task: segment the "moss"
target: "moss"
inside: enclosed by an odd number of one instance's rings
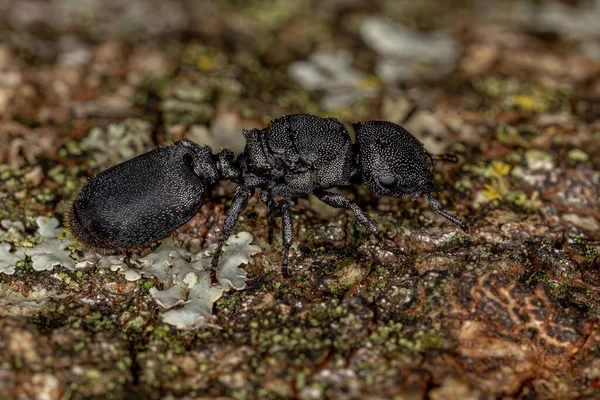
[[[540,194],[538,191],[534,191],[529,195],[522,191],[511,191],[506,195],[506,200],[529,212],[536,212],[544,205],[540,198]]]
[[[68,274],[63,272],[59,272],[57,275],[57,277],[63,281],[67,285],[71,283],[71,278]]]
[[[99,311],[94,311],[89,314],[85,315],[82,321],[83,326],[90,331],[95,332],[108,331],[116,329],[116,324],[109,315],[104,314]]]
[[[148,322],[147,319],[142,316],[140,316],[133,318],[129,319],[124,327],[125,331],[134,331],[139,332],[145,325]],[[123,314],[124,317],[127,314]]]
[[[57,197],[57,196],[54,190],[48,187],[44,187],[38,192],[34,195],[34,200],[40,204],[44,205],[48,205],[52,204],[56,201]]]
[[[577,184],[578,163],[595,166],[593,141],[600,138],[577,114],[582,102],[557,85],[569,81],[577,91],[587,83],[585,63],[578,63],[578,77],[568,75],[569,68],[547,75],[518,70],[502,61],[491,63],[480,80],[465,70],[443,82],[411,82],[401,91],[386,89],[385,96],[407,96],[413,107],[435,109],[448,131],[462,142],[451,146],[470,162],[459,169],[440,170],[435,177],[463,195],[446,197],[465,213],[472,204],[471,217],[476,222],[467,236],[421,214],[425,203],[380,202],[381,212],[376,211],[378,199],[360,186],[349,195],[369,211],[384,236],[400,246],[383,253],[349,213],[338,221],[326,222],[304,211],[294,219],[294,227],[312,252],[293,252],[292,260],[300,266],[289,280],[279,275],[280,251],[271,251],[258,258],[246,291],[226,293],[215,305],[215,322],[223,328],[179,331],[159,322],[159,311],[147,295],[158,281],[144,278],[132,284],[105,268],[90,267],[80,271],[33,272],[28,256],[19,262],[15,275],[0,275],[3,285],[23,295],[23,302],[31,302],[44,292],[43,309],[32,316],[4,317],[0,323],[34,324],[42,351],[48,339],[52,348],[39,371],[73,376],[79,381],[66,383],[65,398],[126,397],[125,388],[134,388],[141,397],[326,398],[371,396],[418,398],[441,393],[447,373],[471,373],[473,387],[493,387],[487,396],[539,394],[553,368],[540,349],[512,332],[498,333],[479,313],[481,303],[465,308],[457,299],[460,284],[472,277],[476,281],[491,271],[500,271],[511,283],[526,282],[527,288],[517,297],[529,305],[540,293],[549,292],[551,299],[537,302],[554,316],[574,312],[592,349],[599,302],[595,299],[599,248],[591,231],[576,240],[566,234],[577,229],[563,224],[553,211],[563,212],[559,205],[561,183]],[[368,13],[399,17],[389,12],[391,3],[322,9],[317,19],[311,11],[319,2],[232,1],[214,3],[219,15],[209,24],[192,29],[194,38],[174,32],[164,41],[159,34],[146,44],[174,56],[179,69],[139,86],[127,60],[118,56],[102,69],[102,85],[70,97],[94,101],[97,95],[120,93],[120,78],[125,80],[124,92],[135,97],[140,121],[153,121],[143,146],[151,146],[186,134],[188,121],[211,122],[214,111],[238,112],[249,126],[293,111],[321,114],[320,93],[304,91],[291,81],[286,70],[290,60],[303,60],[316,49],[365,47],[355,41],[361,21]],[[24,177],[31,168],[0,167],[0,218],[24,220],[25,233],[0,233],[0,241],[31,248],[43,240],[35,233],[35,217],[62,210],[65,200],[90,172],[120,161],[112,159],[118,147],[98,140],[99,150],[71,138],[81,136],[90,126],[115,125],[97,129],[99,140],[110,133],[136,136],[141,133],[109,118],[81,118],[60,126],[58,158],[51,150],[36,166],[48,172],[41,185],[33,187]],[[511,357],[480,357],[475,353],[482,340],[520,345],[528,362],[516,365],[529,380],[522,392],[494,392],[493,379],[512,369]],[[557,183],[543,196],[521,179],[540,163],[557,165]],[[382,118],[381,97],[326,114],[349,121]],[[576,371],[559,376],[560,386],[574,388],[584,397],[591,367],[589,355],[579,352]],[[379,89],[380,83],[368,78],[379,62],[372,51],[357,51],[353,66],[368,74],[360,89]],[[200,231],[199,241],[212,241],[222,214],[209,212],[183,229]],[[487,331],[469,341],[469,357],[461,357],[463,343],[457,341],[467,319],[484,325]],[[535,251],[544,244],[568,254],[547,264],[536,261]],[[569,122],[543,125],[537,121],[553,116],[555,110],[568,115]],[[524,27],[513,34],[522,61],[532,47],[519,39]],[[249,217],[248,209],[243,226],[265,232],[260,218]],[[79,261],[89,256],[83,247],[75,243],[68,248]],[[41,125],[18,108],[19,122]],[[232,44],[225,30],[233,28],[243,42]],[[495,289],[475,283],[471,294],[487,293]],[[576,266],[569,270],[552,268],[568,258]],[[466,63],[477,38],[465,48],[461,61]],[[388,304],[394,292],[408,304]],[[553,47],[565,47],[560,35],[552,36]],[[411,8],[402,8],[402,20],[411,21]],[[50,109],[63,105],[61,99],[53,95]],[[24,377],[32,375],[23,362],[18,372]],[[552,355],[552,365],[572,365]],[[221,15],[228,15],[235,25],[221,24]],[[578,148],[569,148],[575,128]],[[365,305],[349,303],[352,298],[364,298]],[[273,247],[280,250],[280,235],[275,236]],[[35,107],[47,102],[42,91]],[[87,71],[97,75],[96,59]],[[501,289],[502,296],[513,296],[513,291]],[[137,50],[136,38],[126,49]],[[2,353],[0,362],[14,355]],[[256,40],[244,39],[249,31]],[[230,195],[218,200],[230,202]]]
[[[577,162],[584,162],[588,160],[589,159],[589,155],[587,153],[580,149],[574,148],[576,149],[573,149],[569,150],[568,155],[569,159],[570,159]]]
[[[493,75],[475,81],[474,86],[477,92],[484,96],[490,105],[504,109],[516,109],[524,113],[540,113],[561,105],[566,102],[570,91],[567,87],[550,88],[531,82],[526,82],[510,76]]]
[[[65,144],[59,151],[59,155],[62,157],[81,157],[85,154],[86,150],[80,141],[70,140],[65,143]]]
[[[216,305],[216,309],[223,312],[234,313],[239,306],[242,301],[243,294],[239,293],[227,293],[220,299]]]
[[[584,258],[584,262],[588,264],[591,264],[599,259],[599,250],[595,247],[590,245],[586,245],[585,247],[584,245],[584,253],[583,251]]]
[[[139,280],[138,281],[138,285],[140,285],[144,290],[148,290],[151,288],[155,287],[155,282],[149,279],[141,279]]]

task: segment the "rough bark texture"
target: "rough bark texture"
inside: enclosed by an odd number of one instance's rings
[[[597,398],[600,394],[600,41],[599,1],[450,1],[158,1],[8,1],[0,2],[0,356],[0,398],[262,398],[393,398],[468,399]],[[251,231],[262,250],[245,269],[250,273],[245,290],[228,292],[215,303],[210,323],[221,327],[179,330],[162,322],[162,311],[148,291],[162,284],[151,277],[132,281],[97,262],[71,269],[53,265],[86,259],[86,249],[74,243],[36,227],[36,217],[52,215],[62,222],[70,200],[89,176],[143,152],[184,137],[214,147],[243,148],[242,128],[264,128],[270,119],[296,112],[336,117],[346,124],[380,118],[399,123],[418,138],[432,154],[451,152],[459,156],[459,164],[435,164],[441,203],[466,219],[471,228],[466,234],[431,211],[425,199],[405,201],[375,196],[359,185],[342,190],[371,216],[390,245],[384,249],[357,224],[350,212],[329,209],[313,199],[300,199],[292,210],[296,242],[292,247],[289,279],[282,278],[280,220],[270,225],[258,197],[253,197],[237,230]],[[232,195],[231,185],[211,187],[201,212],[173,235],[177,245],[193,252],[215,243]]]

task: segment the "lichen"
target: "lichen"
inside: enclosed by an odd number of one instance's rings
[[[381,56],[376,65],[375,72],[382,81],[388,84],[394,84],[398,82],[412,79],[418,76],[431,76],[440,77],[452,71],[456,64],[459,54],[459,44],[449,35],[442,31],[425,34],[391,22],[380,16],[370,16],[362,21],[360,28],[361,38]]]
[[[95,166],[105,168],[126,160],[144,152],[151,150],[153,146],[151,141],[152,131],[152,126],[146,121],[135,119],[128,119],[121,122],[111,124],[104,128],[98,126],[91,129],[82,141],[82,145],[87,152],[91,153]]]
[[[138,281],[144,276],[155,278],[166,289],[161,290],[151,287],[149,291],[159,304],[168,310],[183,303],[183,307],[167,311],[163,316],[165,322],[186,329],[209,326],[213,303],[219,299],[225,291],[231,288],[241,290],[245,288],[246,272],[238,266],[247,263],[250,256],[260,251],[259,247],[251,244],[253,236],[245,231],[231,237],[224,247],[217,273],[219,285],[212,285],[208,269],[211,258],[209,248],[194,255],[174,245],[171,239],[165,239],[157,249],[144,257],[134,258],[130,261],[139,265],[141,269],[131,268],[123,257],[102,255],[94,252],[88,252],[78,261],[74,260],[68,250],[71,241],[60,237],[64,234],[57,219],[38,217],[36,221],[42,242],[31,248],[12,251],[9,243],[0,243],[0,272],[9,275],[14,274],[17,263],[26,255],[31,258],[33,270],[40,272],[52,270],[59,265],[69,270],[85,268],[93,265],[123,274],[126,281]],[[72,281],[68,276],[58,277],[68,284]],[[5,222],[4,226],[12,225]]]
[[[251,245],[252,235],[246,232],[240,232],[229,239],[224,247],[217,272],[219,285],[212,285],[208,268],[212,258],[208,249],[200,252],[193,256],[189,253],[173,246],[172,240],[165,240],[156,251],[137,260],[143,267],[141,274],[157,278],[163,286],[163,291],[151,287],[150,292],[158,304],[169,310],[162,315],[165,322],[182,329],[189,329],[204,326],[215,326],[210,323],[213,304],[222,296],[223,292],[231,288],[241,290],[245,288],[246,272],[238,266],[247,263],[249,256],[260,251],[259,246]],[[181,304],[182,308],[173,308]]]
[[[290,76],[304,88],[311,91],[320,90],[325,92],[320,104],[323,110],[327,111],[343,109],[360,99],[376,97],[379,92],[381,85],[376,77],[370,76],[355,69],[351,66],[352,56],[348,51],[337,51],[333,52],[319,52],[312,54],[307,61],[298,61],[291,64],[288,70]]]
[[[10,244],[6,243],[0,243],[0,272],[5,273],[3,274],[11,275],[15,273],[15,267],[18,261],[22,259],[24,255],[23,251],[10,252],[11,248]]]

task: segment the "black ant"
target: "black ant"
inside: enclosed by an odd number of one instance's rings
[[[358,180],[374,193],[400,198],[415,198],[427,194],[432,210],[466,231],[467,225],[463,220],[444,211],[440,203],[432,194],[438,191],[433,180],[433,160],[457,160],[451,155],[434,156],[428,153],[416,138],[400,126],[387,121],[373,121],[353,124],[358,141],[354,145],[345,126],[336,119],[303,114],[285,116],[275,120],[265,129],[243,130],[246,146],[237,158],[231,150],[225,149],[214,155],[209,146],[201,146],[188,140],[179,141],[170,146],[160,147],[103,171],[85,185],[73,202],[68,215],[68,225],[74,238],[93,248],[119,250],[136,248],[164,237],[191,219],[202,207],[207,184],[225,180],[235,181],[237,185],[211,264],[211,280],[217,282],[216,271],[223,244],[229,237],[255,189],[260,189],[260,198],[266,204],[270,219],[281,216],[284,251],[282,273],[287,276],[289,250],[292,243],[291,199],[311,193],[330,206],[352,210],[358,221],[383,244],[383,239],[373,221],[355,203],[341,195],[326,190],[333,187],[350,185],[351,181]]]

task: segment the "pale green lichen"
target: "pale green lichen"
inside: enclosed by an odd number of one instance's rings
[[[381,85],[377,77],[365,74],[353,68],[351,64],[352,60],[352,54],[345,51],[338,51],[334,52],[319,52],[312,54],[308,60],[295,62],[290,65],[288,71],[291,78],[308,90],[324,90],[325,93],[321,101],[321,106],[325,111],[343,109],[360,99],[375,97],[380,92]]]
[[[31,258],[33,268],[37,271],[50,271],[56,266],[60,265],[68,269],[73,270],[75,266],[75,261],[70,257],[70,253],[66,249],[70,244],[69,240],[57,239],[64,232],[59,226],[59,221],[55,218],[38,217],[35,222],[38,226],[38,233],[42,238],[41,243],[30,248],[23,248],[19,245],[14,253],[10,253],[10,245],[4,243],[0,249],[0,271],[9,274],[14,274],[18,261],[22,259],[25,255]],[[22,223],[17,225],[22,227]],[[10,225],[5,223],[4,225]]]
[[[183,286],[175,285],[167,289],[163,290],[159,290],[155,288],[151,288],[150,291],[156,302],[161,306],[166,309],[170,309],[176,306],[184,304],[187,296],[186,291]]]
[[[70,256],[70,252],[65,249],[71,244],[68,240],[56,239],[63,234],[63,229],[59,227],[59,222],[55,217],[49,218],[39,217],[35,220],[38,227],[38,232],[43,238],[42,242],[38,245],[24,252],[31,258],[34,270],[39,271],[50,271],[56,266],[62,266],[70,270],[75,270],[75,262]]]
[[[453,70],[460,55],[460,45],[447,32],[439,31],[426,34],[392,22],[380,16],[369,16],[361,22],[359,31],[361,37],[366,44],[377,52],[380,56],[375,69],[377,76],[385,83],[392,84],[422,76],[443,76]]]
[[[38,228],[38,233],[42,238],[41,243],[29,249],[17,248],[16,252],[11,252],[11,245],[7,243],[0,244],[0,272],[10,275],[15,273],[16,264],[26,256],[30,256],[34,271],[51,271],[58,265],[70,270],[94,265],[121,273],[127,281],[139,281],[143,276],[156,278],[165,289],[150,288],[150,292],[158,304],[169,310],[162,316],[165,322],[183,329],[187,329],[210,325],[213,303],[221,297],[223,292],[232,288],[239,290],[244,290],[247,273],[238,266],[249,262],[249,256],[260,251],[258,246],[250,244],[253,239],[251,234],[243,232],[231,237],[225,245],[217,273],[220,285],[212,285],[209,270],[211,255],[209,249],[193,254],[175,246],[172,239],[165,239],[160,246],[148,255],[132,260],[141,269],[131,268],[122,256],[104,256],[94,252],[88,252],[77,263],[66,248],[71,244],[69,240],[62,238],[63,230],[56,218],[37,217],[36,221]],[[15,225],[4,221],[3,226]],[[180,309],[174,307],[184,304]]]
[[[0,243],[0,272],[5,273],[3,274],[11,275],[15,273],[15,267],[18,261],[22,259],[24,255],[23,251],[17,251],[13,253],[10,252],[11,246],[7,243]]]
[[[35,219],[38,226],[38,233],[44,238],[55,238],[63,233],[63,229],[59,227],[60,225],[59,221],[55,217],[50,218],[46,218],[41,216]]]
[[[209,320],[212,313],[213,303],[221,297],[223,292],[232,288],[239,290],[244,289],[247,273],[238,266],[249,262],[249,256],[260,251],[260,247],[250,244],[253,239],[250,233],[242,232],[229,239],[224,248],[217,274],[220,285],[213,286],[210,281],[209,268],[211,257],[209,249],[193,254],[175,245],[172,239],[166,239],[153,251],[147,255],[130,261],[138,265],[139,269],[130,267],[121,256],[104,256],[94,252],[89,252],[76,264],[75,268],[82,268],[89,264],[105,268],[123,275],[127,281],[137,281],[143,277],[155,278],[164,289],[159,290],[151,286],[150,293],[158,304],[168,310],[162,317],[165,322],[183,329],[188,329],[204,326],[210,326]],[[183,304],[182,308],[173,308]],[[51,264],[48,259],[46,265]]]
[[[164,322],[182,329],[189,329],[204,326],[216,326],[208,322],[212,313],[212,306],[222,295],[224,289],[219,286],[211,286],[209,272],[199,273],[199,282],[190,289],[185,305],[181,308],[173,309],[166,312],[163,316]],[[154,287],[150,293],[155,294]]]
[[[152,125],[146,121],[135,119],[128,119],[122,122],[110,124],[107,128],[95,127],[91,129],[87,136],[83,139],[82,144],[86,150],[90,151],[96,165],[107,167],[118,163],[152,149]]]
[[[150,292],[158,304],[169,310],[163,316],[163,320],[167,323],[182,329],[188,329],[203,326],[211,326],[209,320],[212,313],[212,304],[221,297],[224,291],[230,288],[241,290],[245,288],[245,281],[247,274],[239,265],[247,263],[249,256],[260,251],[258,246],[250,245],[253,239],[251,234],[247,232],[241,232],[228,240],[225,246],[217,272],[219,285],[212,285],[210,278],[209,268],[212,257],[209,251],[200,252],[195,256],[181,249],[173,247],[173,240],[166,240],[152,253],[137,260],[143,267],[141,271],[142,275],[155,277],[163,284],[164,290],[151,288]],[[172,309],[181,304],[185,304],[180,308]]]
[[[1,225],[2,229],[8,231],[12,228],[22,232],[25,231],[25,227],[23,223],[20,221],[13,221],[6,219],[4,219],[0,221],[0,227]]]
[[[33,269],[37,271],[50,271],[57,266],[62,266],[70,270],[75,270],[75,261],[70,257],[69,252],[64,250],[69,246],[69,242],[56,239],[48,239],[37,246],[26,251],[26,254],[31,257]]]
[[[16,245],[23,246],[30,243],[27,237],[26,239],[25,225],[20,221],[12,221],[7,219],[3,219],[0,223],[0,242],[4,242],[7,244],[11,243]],[[4,261],[8,262],[6,258]]]

